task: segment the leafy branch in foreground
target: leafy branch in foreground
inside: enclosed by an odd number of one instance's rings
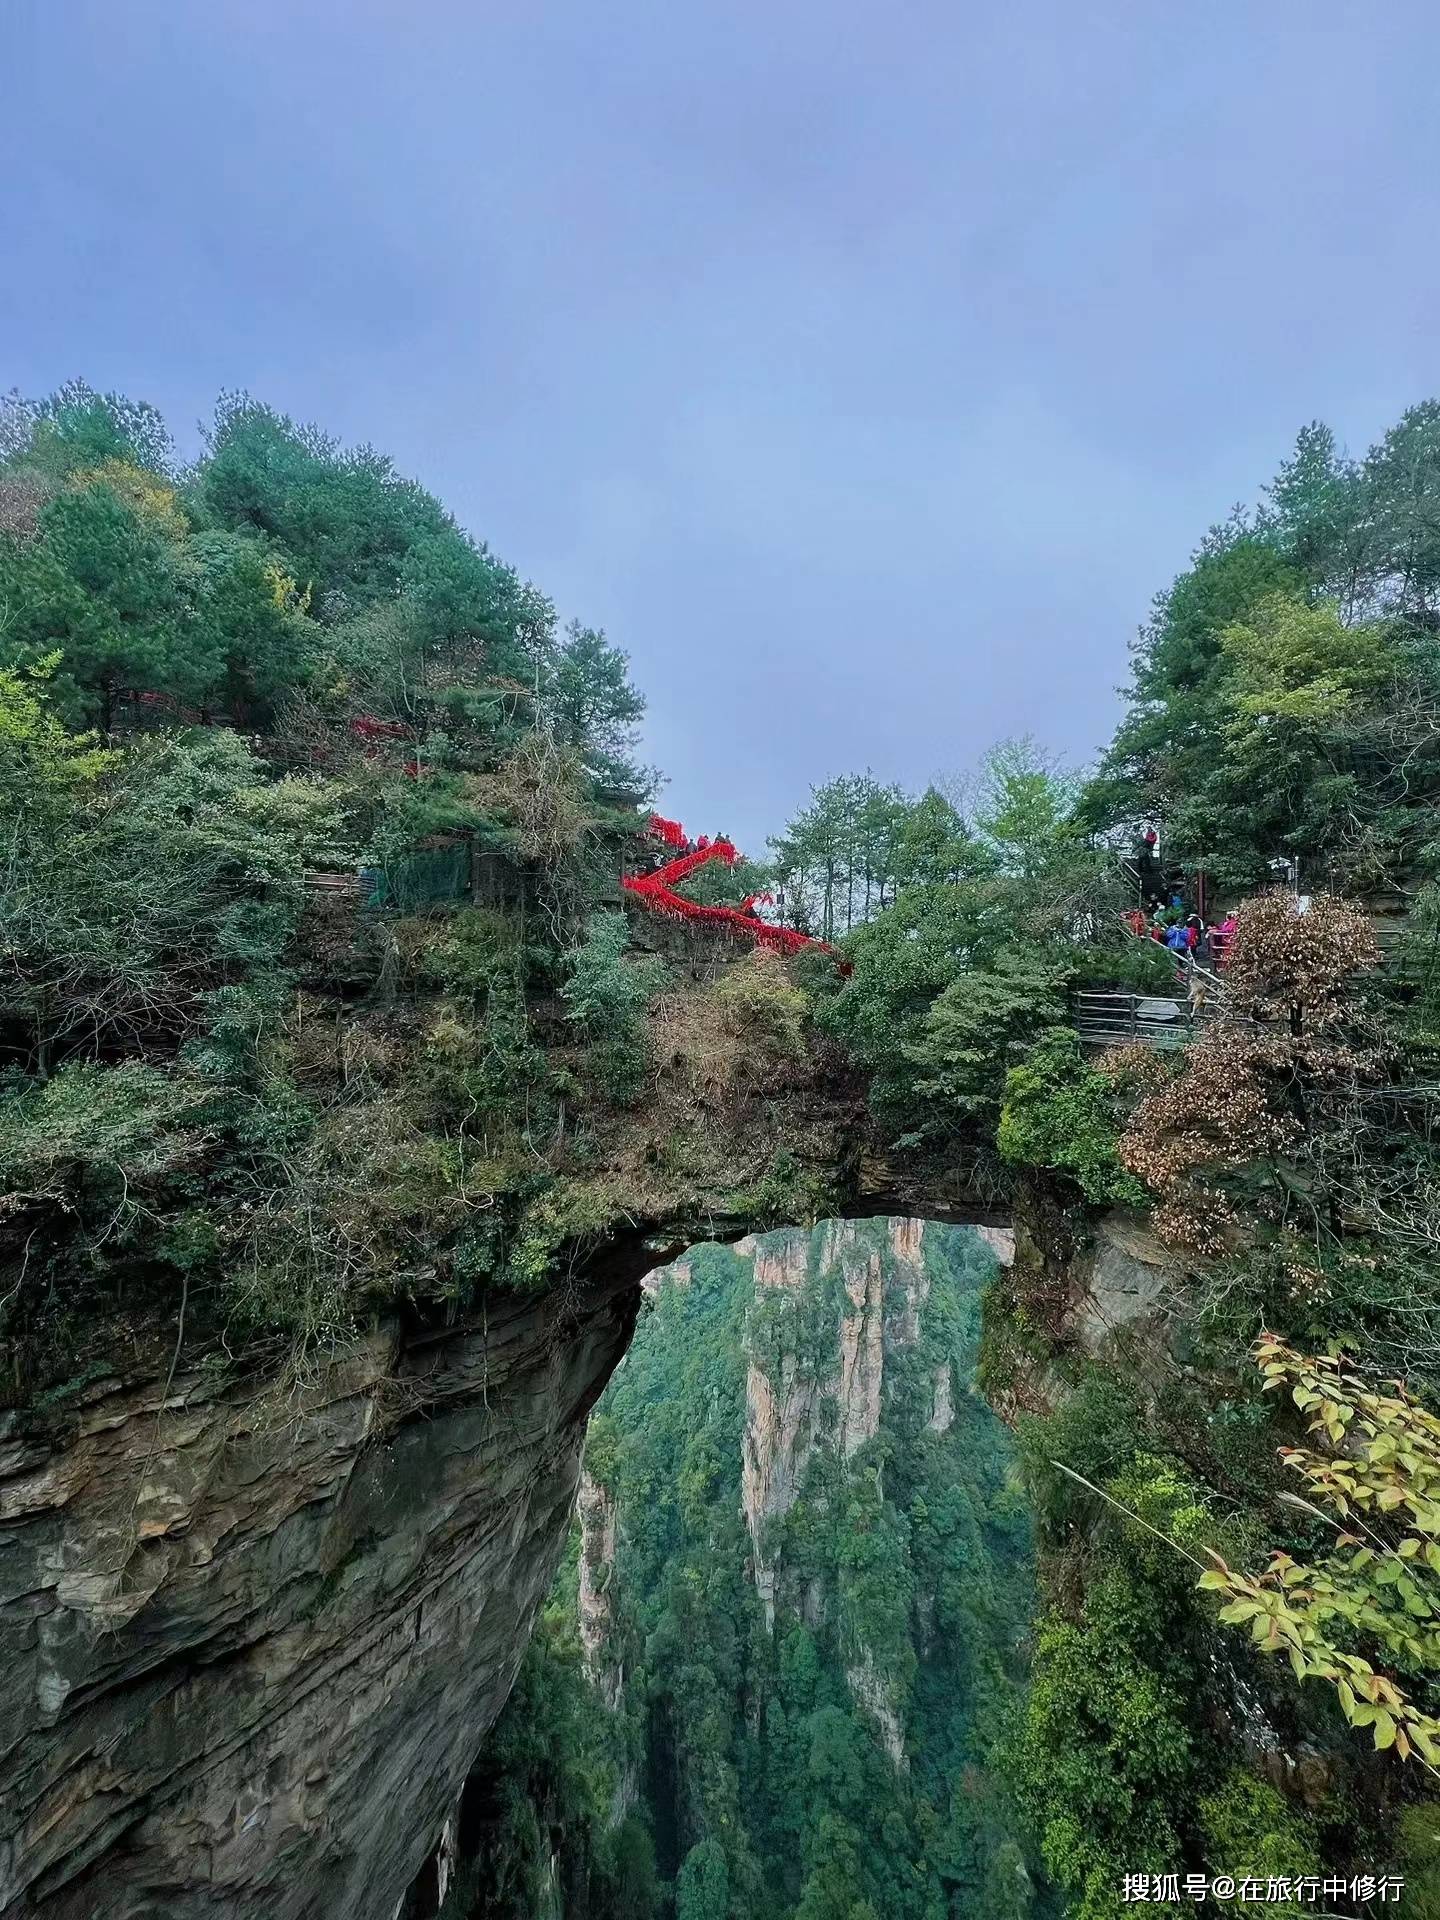
[[[1350,1647],[1367,1643],[1403,1672],[1425,1682],[1440,1673],[1440,1424],[1395,1381],[1386,1393],[1371,1388],[1337,1357],[1304,1357],[1268,1333],[1256,1343],[1255,1357],[1269,1390],[1287,1388],[1323,1449],[1283,1448],[1280,1457],[1300,1476],[1312,1498],[1284,1496],[1317,1518],[1340,1517],[1331,1551],[1307,1565],[1278,1550],[1263,1573],[1254,1577],[1234,1572],[1219,1556],[1198,1584],[1230,1596],[1219,1617],[1228,1624],[1247,1624],[1261,1652],[1285,1652],[1298,1678],[1316,1677],[1330,1682],[1351,1725],[1372,1728],[1376,1749],[1392,1747],[1405,1759],[1416,1753],[1434,1771],[1440,1762],[1440,1719],[1416,1704],[1400,1685]]]

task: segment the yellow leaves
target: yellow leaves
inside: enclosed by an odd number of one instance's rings
[[[302,592],[296,579],[273,560],[267,560],[264,565],[264,573],[272,602],[277,609],[304,614],[308,612],[312,596],[312,587],[309,583]]]
[[[1351,1726],[1371,1729],[1375,1748],[1440,1767],[1440,1722],[1413,1704],[1398,1684],[1360,1655],[1341,1650],[1358,1635],[1405,1668],[1440,1672],[1440,1544],[1440,1424],[1393,1380],[1379,1390],[1339,1355],[1303,1356],[1267,1331],[1252,1350],[1267,1387],[1287,1388],[1318,1441],[1336,1453],[1285,1446],[1279,1454],[1324,1507],[1288,1495],[1281,1497],[1317,1515],[1357,1516],[1352,1530],[1339,1531],[1326,1552],[1309,1566],[1278,1550],[1258,1579],[1232,1570],[1221,1561],[1201,1576],[1199,1586],[1227,1597],[1217,1617],[1226,1625],[1247,1627],[1261,1652],[1285,1651],[1296,1679],[1319,1678],[1331,1685]]]
[[[155,476],[128,462],[113,457],[96,467],[79,470],[72,475],[72,486],[82,491],[103,485],[150,523],[169,541],[180,542],[189,533],[189,523],[174,490]]]

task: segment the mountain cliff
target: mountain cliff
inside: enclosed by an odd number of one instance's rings
[[[7,1633],[0,1687],[0,1797],[15,1825],[0,1857],[4,1914],[88,1920],[97,1914],[391,1920],[453,1812],[478,1742],[508,1693],[564,1540],[577,1485],[586,1417],[630,1336],[635,1290],[595,1286],[568,1299],[504,1298],[483,1321],[431,1336],[377,1335],[313,1387],[281,1401],[212,1369],[178,1369],[167,1382],[117,1371],[89,1385],[48,1441],[33,1435],[0,1441],[0,1569]]]

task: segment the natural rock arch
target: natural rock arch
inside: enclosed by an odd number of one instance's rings
[[[223,1910],[252,1920],[391,1920],[453,1811],[478,1747],[507,1694],[556,1565],[574,1500],[587,1415],[630,1341],[645,1273],[702,1239],[732,1239],[777,1223],[727,1209],[718,1191],[713,1205],[692,1193],[561,1257],[567,1280],[531,1295],[495,1291],[478,1310],[447,1326],[391,1320],[277,1410],[252,1382],[223,1382],[201,1365],[116,1372],[84,1390],[63,1439],[12,1434],[0,1459],[0,1518],[9,1523],[0,1594],[10,1652],[0,1676],[0,1715],[13,1738],[0,1767],[0,1796],[16,1816],[0,1856],[0,1915],[86,1920],[160,1903],[175,1920]],[[895,1170],[876,1157],[857,1104],[819,1083],[808,1137],[826,1142],[822,1173],[836,1213],[1003,1225],[1005,1206],[968,1191],[963,1167]]]

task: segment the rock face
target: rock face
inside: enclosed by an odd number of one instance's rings
[[[277,1404],[182,1367],[169,1384],[118,1377],[93,1385],[62,1439],[0,1431],[0,1913],[58,1919],[391,1920],[447,1823],[480,1743],[506,1696],[558,1558],[577,1488],[585,1418],[628,1341],[639,1292],[617,1281],[568,1299],[509,1297],[481,1324],[423,1337],[382,1332],[320,1383]]]
[[[859,1659],[846,1668],[846,1680],[855,1701],[867,1714],[875,1728],[888,1758],[897,1771],[908,1772],[909,1762],[905,1747],[903,1723],[884,1678],[878,1671],[872,1654],[866,1648]]]
[[[838,1320],[820,1327],[821,1349],[802,1352],[800,1339],[781,1336],[777,1352],[758,1327],[769,1297],[786,1296],[797,1316],[812,1274],[810,1234],[796,1229],[736,1247],[753,1255],[756,1308],[751,1315],[741,1498],[751,1542],[752,1573],[770,1631],[774,1630],[778,1581],[782,1574],[775,1543],[777,1524],[794,1505],[816,1446],[829,1445],[847,1462],[880,1431],[887,1355],[917,1344],[930,1283],[924,1260],[924,1223],[913,1218],[888,1221],[889,1270],[871,1239],[854,1221],[826,1222],[814,1258],[814,1274],[838,1275],[841,1291]],[[868,1648],[860,1648],[845,1672],[853,1697],[871,1718],[893,1766],[907,1766],[902,1721]],[[944,1431],[953,1417],[949,1365],[936,1372],[932,1430]],[[823,1616],[824,1598],[813,1582],[798,1595],[797,1610],[813,1629]]]
[[[576,1506],[581,1533],[578,1578],[578,1625],[584,1671],[612,1710],[618,1706],[623,1689],[623,1674],[612,1652],[613,1597],[611,1587],[616,1562],[617,1522],[615,1502],[605,1487],[583,1472]]]
[[[1115,1212],[1097,1221],[1093,1239],[1074,1262],[1071,1274],[1074,1303],[1071,1324],[1081,1345],[1098,1357],[1108,1353],[1118,1335],[1143,1332],[1145,1323],[1162,1312],[1164,1291],[1178,1278],[1174,1261],[1158,1243],[1146,1223]]]
[[[745,1518],[751,1539],[755,1580],[773,1627],[775,1570],[768,1538],[772,1527],[794,1505],[808,1460],[823,1433],[848,1460],[880,1430],[886,1351],[916,1344],[928,1285],[923,1256],[924,1222],[900,1218],[887,1223],[895,1275],[888,1303],[883,1263],[854,1220],[825,1222],[815,1262],[817,1272],[839,1271],[845,1299],[830,1349],[817,1364],[783,1341],[778,1354],[763,1352],[752,1338],[747,1378],[742,1491]],[[757,1303],[778,1292],[797,1303],[811,1273],[809,1232],[792,1229],[737,1243],[735,1252],[752,1255]]]

